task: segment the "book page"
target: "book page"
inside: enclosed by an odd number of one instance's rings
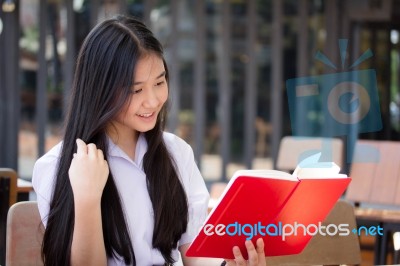
[[[300,179],[334,178],[347,178],[347,175],[343,174],[340,174],[340,167],[333,162],[320,162],[318,161],[322,153],[318,153],[311,156],[300,162],[294,171],[293,176],[297,176],[299,180]]]
[[[237,170],[232,177],[226,187],[220,198],[224,198],[223,197],[229,189],[230,187],[233,183],[238,177],[243,176],[258,178],[262,178],[279,179],[285,180],[298,181],[297,177],[285,172],[276,170]]]
[[[259,178],[271,178],[276,179],[293,180],[297,180],[297,178],[292,178],[294,177],[290,174],[282,171],[274,170],[263,170],[259,169],[261,170],[239,170],[235,172],[232,178],[233,179],[238,177],[239,176],[245,176]]]

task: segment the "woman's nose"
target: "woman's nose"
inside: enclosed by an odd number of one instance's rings
[[[144,107],[149,108],[153,108],[158,106],[159,102],[157,95],[154,91],[154,89],[148,89],[145,97],[144,104],[143,102]]]

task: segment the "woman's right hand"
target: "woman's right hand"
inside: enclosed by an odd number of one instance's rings
[[[107,163],[104,159],[104,156],[102,150],[98,149],[95,144],[91,143],[86,145],[86,143],[80,139],[76,139],[77,149],[77,153],[75,153],[68,172],[74,196],[74,201],[81,203],[99,203],[109,174],[109,168]]]
[[[256,242],[256,248],[253,244],[252,241],[248,240],[245,242],[246,250],[247,248],[248,257],[249,257],[247,261],[244,259],[241,253],[239,248],[236,246],[232,249],[235,259],[231,260],[226,260],[226,266],[266,266],[266,263],[264,249],[264,243],[262,238],[258,238]]]

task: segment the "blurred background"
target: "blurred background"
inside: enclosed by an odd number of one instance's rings
[[[375,56],[358,65],[359,69],[376,69],[383,129],[377,132],[357,134],[358,139],[400,140],[399,34],[400,26],[400,0],[209,0],[205,1],[183,0],[24,0],[0,0],[0,167],[9,167],[17,170],[20,177],[30,180],[35,160],[61,140],[64,113],[72,81],[77,52],[84,38],[93,26],[103,19],[119,14],[128,14],[142,19],[152,30],[165,47],[165,55],[170,71],[171,106],[167,129],[185,139],[193,147],[198,164],[207,182],[224,181],[238,168],[274,168],[281,138],[292,134],[285,81],[292,78],[340,72],[314,59],[315,54],[320,50],[335,64],[340,65],[338,39],[349,39],[345,64],[350,65],[369,47]],[[318,110],[308,114],[310,120],[320,121],[312,134],[320,137],[324,123]]]
[[[84,38],[97,23],[116,14],[125,14],[137,17],[145,22],[164,46],[166,59],[170,72],[170,92],[171,102],[167,130],[180,136],[192,146],[199,167],[205,179],[213,199],[217,199],[225,184],[215,194],[215,188],[228,180],[236,169],[276,169],[279,157],[285,162],[296,157],[295,148],[296,141],[289,142],[289,155],[278,156],[281,140],[300,131],[311,137],[337,137],[345,144],[342,172],[349,173],[350,165],[348,149],[357,139],[384,140],[400,140],[400,0],[208,0],[204,1],[184,0],[0,0],[0,168],[8,167],[17,171],[18,177],[30,181],[35,161],[62,139],[63,122],[72,81],[77,53]],[[379,102],[380,113],[362,122],[366,128],[375,128],[369,132],[353,128],[344,135],[338,135],[343,125],[327,118],[325,99],[318,98],[312,105],[302,104],[289,108],[286,81],[302,77],[311,77],[359,70],[376,70],[376,84],[364,83],[377,92],[370,100],[374,104]],[[399,183],[394,179],[389,182],[377,181],[380,185],[385,183],[390,189],[380,189],[381,194],[390,196],[391,189],[395,190]],[[17,191],[33,194],[30,182],[24,185],[19,178]],[[351,67],[369,48],[373,56],[359,62],[355,68]],[[372,252],[363,253],[363,265],[372,265]],[[0,261],[4,261],[5,237],[3,232],[3,240],[0,244]],[[347,50],[342,53],[337,42],[347,38]],[[5,229],[5,219],[9,204],[2,212],[3,222],[0,226],[0,235]],[[372,251],[373,240],[362,239],[361,244]],[[391,153],[381,153],[397,164]],[[8,203],[8,194],[1,192],[4,202]],[[389,168],[383,164],[382,169],[391,172],[396,166]],[[297,120],[295,131],[292,127],[294,116]],[[400,254],[397,247],[395,262],[399,260]],[[347,99],[347,104],[354,107],[353,100]],[[379,264],[379,258],[375,252],[375,264]],[[383,128],[377,127],[380,118]],[[321,60],[322,53],[327,59]]]

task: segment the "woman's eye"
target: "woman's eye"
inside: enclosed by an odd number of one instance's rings
[[[133,90],[132,93],[135,94],[139,93],[144,89],[136,89],[138,90]]]
[[[161,82],[156,83],[156,86],[160,86],[164,84],[164,81],[159,81]]]

